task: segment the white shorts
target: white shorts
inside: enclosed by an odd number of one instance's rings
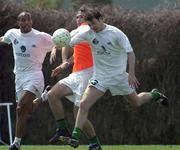
[[[93,77],[91,78],[88,86],[92,86],[103,92],[106,92],[107,90],[111,90],[110,91],[113,96],[118,95],[128,95],[134,92],[135,90],[135,89],[129,86],[128,79],[128,73],[126,73],[116,76],[108,76],[99,78],[97,77]]]
[[[81,98],[89,82],[89,80],[92,76],[93,70],[93,68],[90,68],[86,69],[82,71],[72,73],[67,77],[59,81],[60,84],[63,84],[67,86],[73,91],[73,95],[66,96],[66,98],[67,98],[77,106],[79,107]]]
[[[37,96],[35,97],[40,97],[43,91],[44,87],[44,77],[42,71],[38,71],[34,72],[25,72],[16,74],[15,80],[16,92],[16,101],[18,102],[20,99],[22,95],[24,90],[25,90],[29,91],[35,94]]]

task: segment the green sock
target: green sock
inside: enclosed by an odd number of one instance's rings
[[[89,138],[89,143],[92,144],[99,144],[100,146],[100,142],[97,136],[94,137],[90,139]]]
[[[68,127],[67,128],[67,123],[65,119],[59,119],[61,120],[57,120],[56,123],[56,127],[60,129],[67,129]]]
[[[160,93],[156,90],[154,90],[150,92],[154,100],[156,100],[160,97]]]
[[[81,137],[83,132],[82,132],[80,128],[74,128],[73,132],[72,133],[72,138],[79,140]]]

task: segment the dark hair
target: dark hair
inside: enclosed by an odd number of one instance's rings
[[[84,19],[86,21],[91,21],[94,19],[100,20],[98,19],[102,18],[102,13],[101,15],[100,10],[99,12],[97,8],[92,8],[85,6],[87,5],[82,5],[79,9],[79,11],[83,12],[84,14],[85,12]]]
[[[78,11],[85,12],[86,12],[87,6],[86,5],[82,5],[79,9]]]

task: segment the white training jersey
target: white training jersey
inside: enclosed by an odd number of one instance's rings
[[[7,31],[4,36],[3,41],[9,44],[13,43],[12,44],[14,57],[15,63],[14,69],[14,73],[20,73],[28,71],[40,71],[42,68],[42,64],[47,53],[47,52],[51,50],[54,45],[52,39],[51,35],[48,34],[43,32],[38,31],[34,29],[33,29],[28,33],[21,33],[20,29],[11,29]]]
[[[93,59],[94,63],[94,76],[102,77],[113,76],[121,74],[125,72],[126,72],[127,62],[127,54],[128,52],[132,52],[133,50],[129,41],[127,37],[122,31],[117,28],[113,26],[109,25],[106,24],[106,25],[105,29],[97,33],[90,29],[87,31],[76,35],[71,39],[70,46],[72,46],[80,42],[84,41],[88,41],[90,44],[92,48]]]
[[[72,30],[70,34],[71,36],[72,37],[79,33],[88,31],[90,28],[88,25],[81,25],[76,28],[77,29]]]

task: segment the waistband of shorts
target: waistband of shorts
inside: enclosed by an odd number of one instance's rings
[[[71,73],[74,74],[78,74],[76,75],[80,74],[84,74],[93,72],[93,67],[92,67],[79,71]]]

